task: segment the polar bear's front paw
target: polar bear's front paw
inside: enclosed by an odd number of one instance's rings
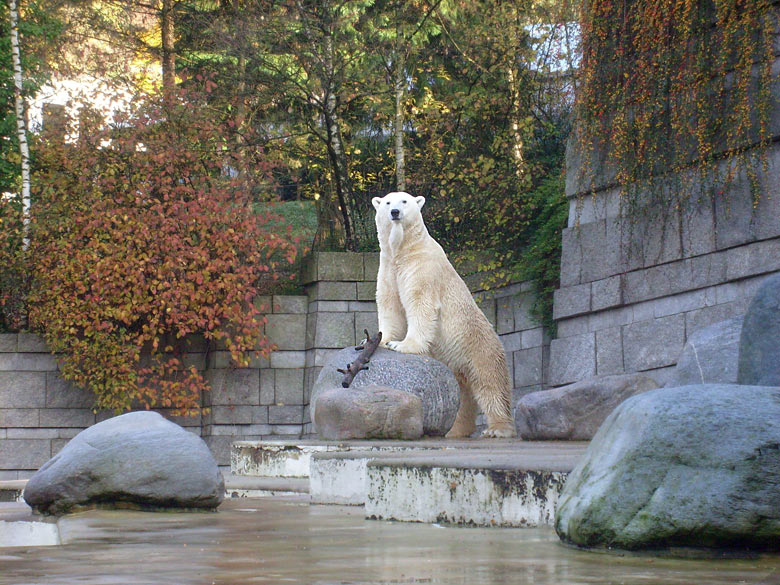
[[[484,438],[511,438],[516,437],[516,430],[513,424],[503,424],[487,428],[481,435]]]
[[[406,339],[402,341],[390,341],[387,343],[387,347],[392,350],[400,353],[415,354],[422,354],[426,353],[424,347],[412,340]]]

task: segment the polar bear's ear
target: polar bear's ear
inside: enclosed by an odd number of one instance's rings
[[[415,196],[415,200],[419,209],[423,209],[422,208],[425,203],[425,197],[421,196],[417,196],[416,198]]]
[[[381,203],[381,198],[379,197],[374,197],[372,200],[372,204],[375,209],[378,209]]]

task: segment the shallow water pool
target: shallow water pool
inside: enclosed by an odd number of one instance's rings
[[[736,585],[780,585],[780,556],[772,555],[749,560],[686,560],[590,553],[562,547],[551,529],[467,528],[364,520],[361,508],[333,506],[310,506],[305,498],[228,499],[217,513],[153,513],[97,510],[64,517],[58,521],[62,546],[0,549],[0,584],[177,584],[306,584],[329,585],[364,584],[400,585],[420,583],[474,585],[524,584],[535,585],[613,584]],[[25,512],[23,504],[1,504],[0,520]]]

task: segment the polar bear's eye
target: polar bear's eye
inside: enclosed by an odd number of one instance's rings
[[[389,201],[385,204],[390,205],[390,202]]]
[[[405,200],[403,200],[402,203],[405,204],[408,202]]]

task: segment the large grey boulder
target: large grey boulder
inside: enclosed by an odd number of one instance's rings
[[[780,325],[780,274],[776,274],[763,281],[751,302],[745,317],[740,339],[738,383],[773,386],[780,386]]]
[[[555,528],[562,541],[586,547],[609,547],[625,549],[658,549],[692,547],[739,549],[780,549],[780,388],[716,384],[657,389],[629,398],[608,417],[566,482],[557,506]]]
[[[203,440],[154,412],[132,412],[103,421],[79,433],[56,455],[39,469],[28,482],[24,492],[25,501],[38,513],[61,514],[81,507],[95,505],[136,506],[142,508],[217,508],[224,496],[224,481],[214,458]]]
[[[453,373],[441,362],[426,356],[399,353],[380,347],[371,358],[367,369],[358,373],[350,387],[354,388],[375,385],[401,390],[418,396],[422,400],[423,423],[423,431],[425,435],[434,436],[444,435],[453,425],[459,405],[459,387]],[[314,384],[311,400],[311,418],[317,431],[317,412],[319,395],[324,389],[340,388],[343,375],[337,371],[356,359],[360,352],[352,347],[348,347],[334,354],[326,363]]]
[[[692,333],[686,343],[676,366],[665,386],[678,386],[709,383],[737,383],[740,337],[743,324],[743,315],[728,320],[715,323]]]
[[[658,388],[658,384],[650,377],[640,374],[628,374],[593,378],[562,387],[534,392],[525,395],[518,401],[515,411],[515,419],[519,436],[527,440],[590,440],[608,415],[622,402],[629,397],[639,393]]]
[[[422,401],[414,394],[400,390],[376,385],[348,388],[336,387],[322,390],[318,395],[314,421],[319,434],[323,438],[329,440],[372,439],[395,439],[410,440],[419,439],[423,434],[423,414]]]

